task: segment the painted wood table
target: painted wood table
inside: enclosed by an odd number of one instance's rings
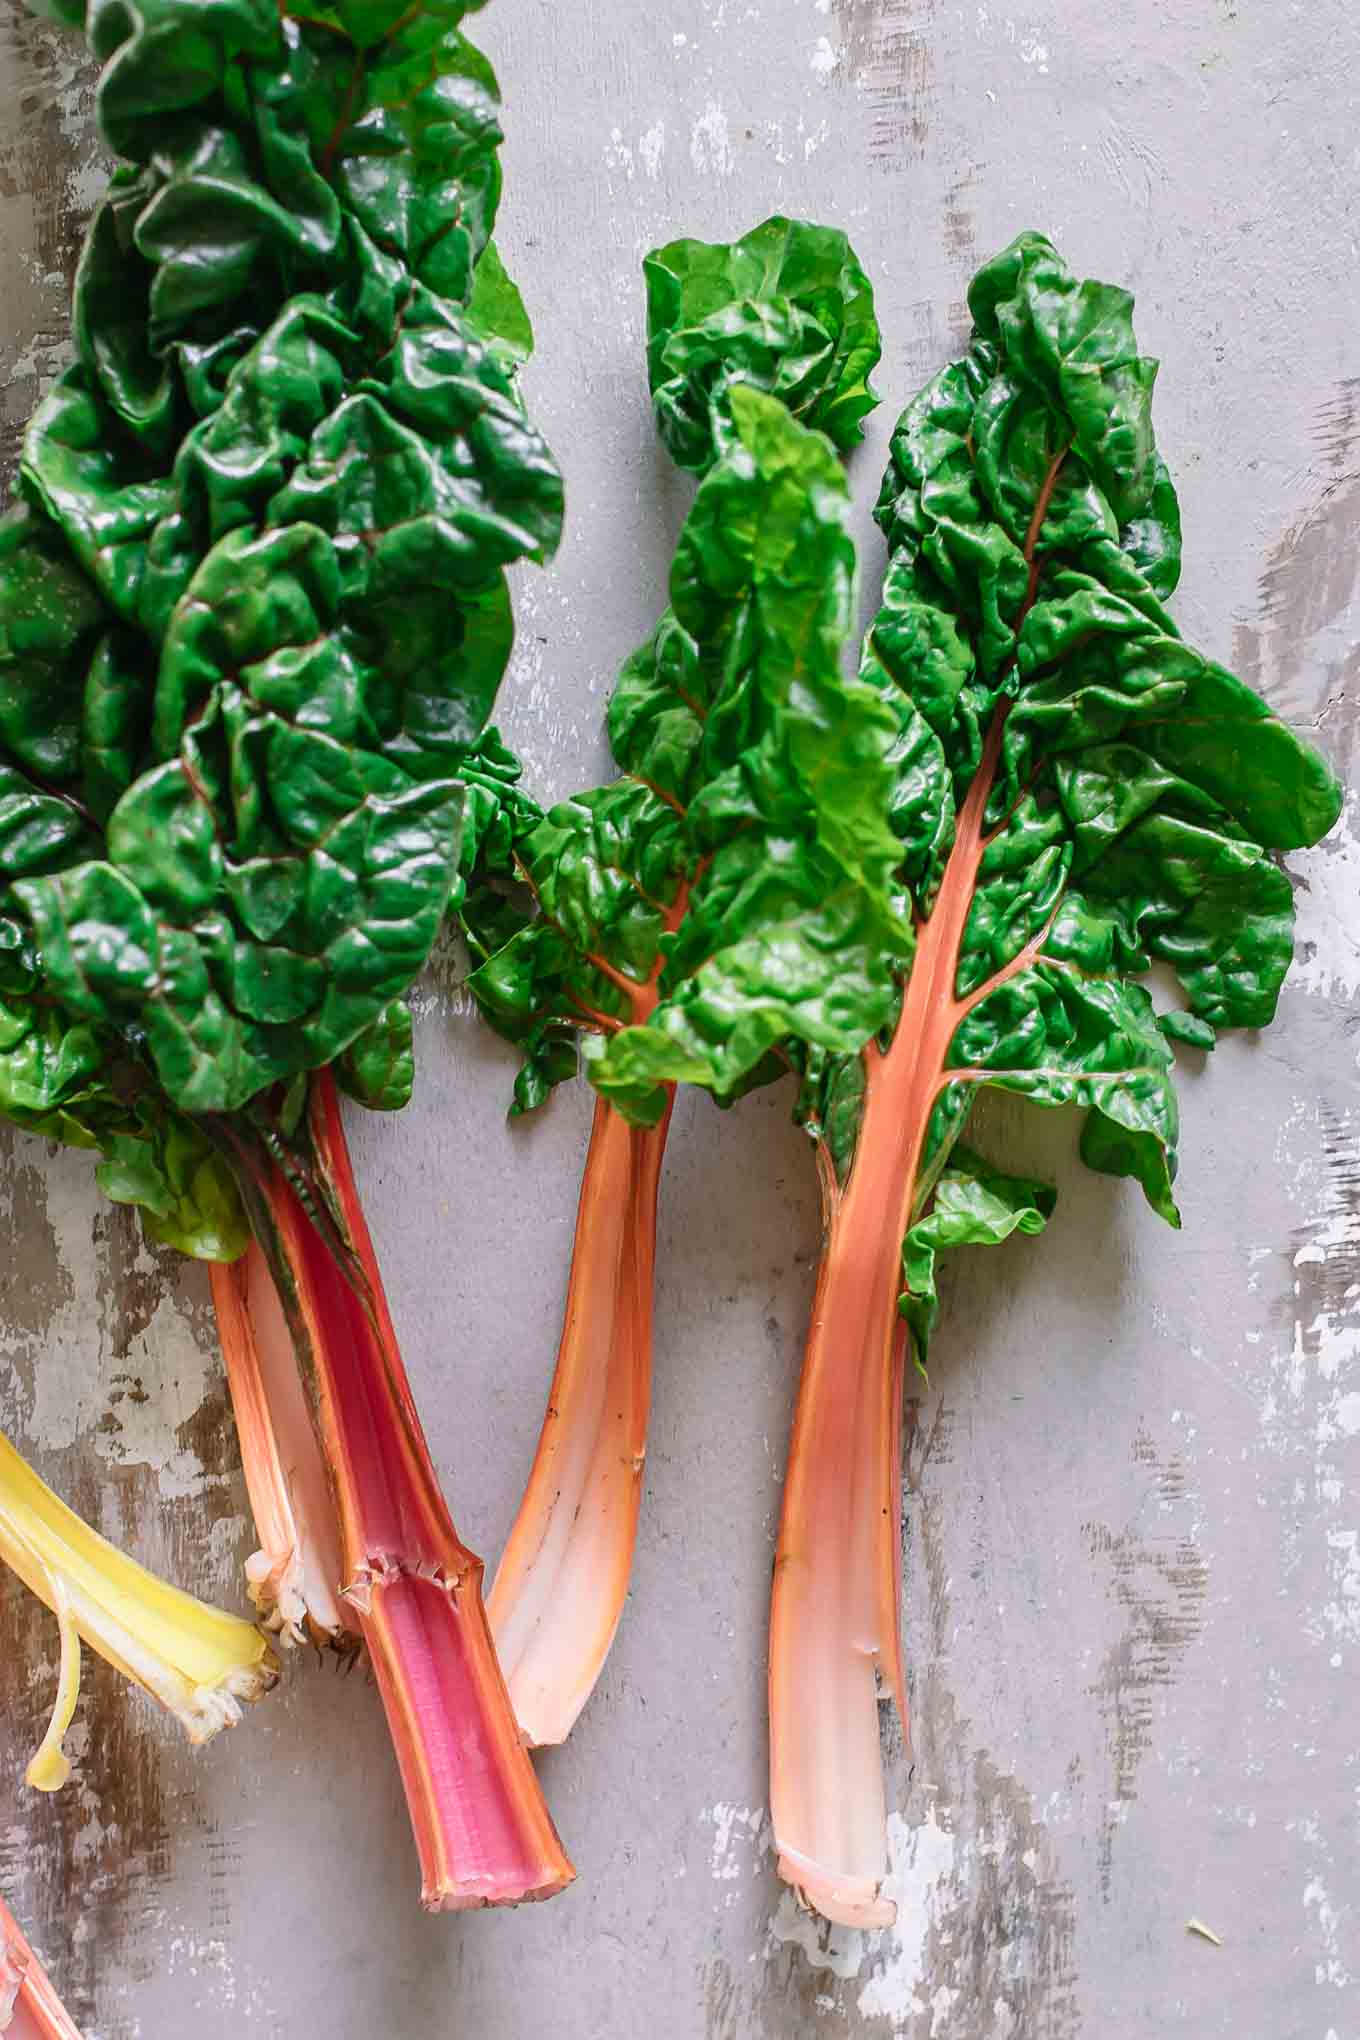
[[[606,1677],[571,1743],[541,1767],[581,1878],[565,1897],[518,1915],[424,1918],[395,1774],[372,1684],[299,1654],[267,1704],[199,1754],[102,1666],[89,1667],[66,1792],[42,1799],[18,1782],[56,1675],[55,1625],[11,1580],[0,1584],[0,1883],[92,2040],[360,2039],[807,2040],[895,2034],[905,2040],[1353,2040],[1360,2032],[1355,1678],[1360,1670],[1360,1123],[1357,1119],[1360,851],[1345,822],[1328,845],[1294,860],[1301,951],[1273,1031],[1184,1061],[1184,1232],[1170,1235],[1125,1186],[1081,1172],[1067,1118],[988,1108],[991,1145],[1056,1176],[1060,1211],[1044,1240],[956,1257],[932,1373],[908,1409],[905,1613],[914,1713],[914,1769],[890,1729],[894,1931],[820,1930],[775,1882],[764,1786],[763,1634],[778,1491],[818,1227],[812,1159],[776,1090],[726,1115],[682,1099],[663,1186],[654,1421],[635,1585]],[[642,368],[641,254],[677,232],[728,237],[778,208],[845,225],[874,275],[886,339],[882,409],[852,467],[869,602],[883,558],[867,517],[895,410],[961,340],[970,270],[1022,226],[1047,230],[1076,267],[1135,287],[1142,343],[1165,360],[1156,413],[1187,527],[1181,624],[1354,774],[1360,534],[1356,103],[1360,26],[1349,0],[1033,0],[1015,7],[948,0],[495,0],[477,30],[503,76],[508,134],[502,241],[540,327],[529,394],[568,477],[569,531],[555,567],[517,581],[520,636],[502,716],[543,794],[598,777],[609,680],[656,613],[686,491],[653,443]],[[66,1497],[149,1562],[234,1605],[251,1529],[202,1273],[147,1248],[131,1215],[102,1203],[82,1156],[0,1135],[0,1405],[5,1426]],[[505,1125],[511,1056],[473,1025],[451,954],[418,987],[419,1098],[402,1120],[357,1126],[355,1144],[400,1330],[439,1464],[469,1542],[496,1553],[529,1462],[554,1346],[590,1097],[575,1087],[534,1124]],[[63,358],[74,256],[102,177],[88,73],[62,34],[15,11],[0,31],[0,306],[7,480],[32,403]]]

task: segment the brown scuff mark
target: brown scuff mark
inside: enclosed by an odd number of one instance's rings
[[[1111,1779],[1105,1798],[1098,1857],[1102,1898],[1111,1900],[1114,1840],[1125,1806],[1137,1800],[1138,1770],[1153,1741],[1158,1692],[1173,1686],[1183,1660],[1202,1628],[1208,1572],[1190,1529],[1183,1527],[1156,1528],[1142,1520],[1150,1506],[1161,1524],[1190,1503],[1184,1465],[1176,1454],[1163,1460],[1148,1432],[1140,1426],[1133,1448],[1135,1462],[1149,1470],[1152,1482],[1135,1519],[1118,1533],[1097,1522],[1082,1526],[1089,1553],[1109,1567],[1109,1592],[1123,1614],[1123,1633],[1105,1656],[1099,1676],[1091,1687],[1105,1720]]]
[[[1320,485],[1313,508],[1286,531],[1270,553],[1259,583],[1259,620],[1236,628],[1233,655],[1242,674],[1267,692],[1279,713],[1313,731],[1324,730],[1353,711],[1360,691],[1360,652],[1349,642],[1345,625],[1360,583],[1360,377],[1342,381],[1318,414],[1314,462]]]
[[[924,158],[928,138],[931,73],[931,19],[935,9],[919,0],[833,0],[842,56],[836,75],[859,89],[870,112],[869,158],[872,167],[891,168]]]
[[[134,1971],[129,1934],[155,1890],[171,1877],[167,1796],[162,1776],[163,1737],[171,1732],[157,1720],[151,1703],[94,1653],[84,1650],[80,1703],[68,1744],[76,1764],[70,1783],[57,1794],[39,1794],[23,1786],[22,1762],[44,1734],[56,1680],[57,1636],[55,1621],[45,1606],[7,1575],[0,1582],[0,1709],[11,1757],[8,1816],[0,1821],[0,1885],[15,1898],[50,1958],[55,1983],[78,2025],[103,2030],[104,1992],[113,1973]],[[96,1474],[41,1467],[77,1511],[98,1522],[101,1484]]]
[[[13,1799],[8,1819],[0,1819],[0,1881],[19,1898],[53,1964],[56,1980],[77,2021],[112,2040],[137,2029],[116,2017],[109,1992],[149,1977],[156,1962],[144,1929],[159,1892],[172,1882],[183,1841],[213,1830],[198,1808],[195,1775],[180,1744],[180,1728],[94,1653],[84,1652],[81,1696],[70,1742],[75,1774],[61,1794],[40,1796],[21,1785],[22,1758],[42,1736],[56,1678],[57,1636],[53,1619],[41,1603],[8,1578],[0,1580],[0,1715],[11,1727]],[[202,1404],[175,1430],[176,1441],[193,1452],[207,1476],[198,1495],[166,1504],[153,1467],[141,1462],[111,1465],[88,1451],[45,1453],[20,1436],[38,1471],[89,1521],[186,1589],[246,1613],[237,1553],[223,1554],[214,1526],[246,1517],[237,1442],[220,1373]],[[183,1339],[213,1343],[203,1273],[168,1250],[147,1247],[134,1211],[110,1206],[98,1213],[90,1235],[63,1242],[66,1254],[93,1255],[99,1306],[89,1334],[98,1344],[111,1424],[119,1401],[146,1399],[137,1357],[162,1301],[173,1298]],[[25,1257],[48,1225],[40,1175],[17,1185],[12,1218],[15,1251]],[[212,1857],[214,1926],[225,1928],[235,1858],[229,1849]],[[71,1152],[60,1157],[59,1166],[88,1167],[88,1158]]]
[[[929,1663],[938,1663],[947,1651],[950,1620],[950,1582],[939,1512],[926,1504],[924,1482],[927,1466],[948,1466],[954,1459],[955,1414],[942,1398],[928,1426],[923,1425],[920,1398],[913,1398],[907,1402],[905,1415],[904,1534],[908,1546],[904,1561],[904,1576],[909,1574],[910,1544],[913,1537],[918,1541],[928,1590]],[[909,1623],[906,1632],[906,1652],[910,1666],[914,1654]]]
[[[1321,1099],[1318,1106],[1322,1178],[1311,1219],[1291,1230],[1291,1261],[1293,1278],[1281,1300],[1281,1314],[1310,1360],[1317,1360],[1328,1328],[1352,1319],[1360,1289],[1360,1241],[1349,1221],[1360,1209],[1360,1160],[1352,1116]]]
[[[75,1295],[70,1275],[62,1263],[55,1232],[48,1216],[44,1179],[30,1158],[34,1141],[7,1124],[0,1123],[0,1323],[5,1327],[5,1373],[14,1372],[31,1395],[34,1358],[48,1334],[56,1312]],[[13,1421],[19,1398],[5,1393],[5,1415]]]
[[[953,1994],[942,2024],[930,2006],[909,2030],[910,2040],[974,2040],[981,2030],[1005,2032],[1027,2040],[1075,2040],[1082,2030],[1074,1957],[1075,1907],[1073,1887],[1058,1874],[1047,1830],[1021,1780],[997,1767],[987,1750],[975,1747],[946,1815],[943,1792],[936,1797],[936,1818],[955,1834],[955,1860],[945,1902],[939,1906],[927,1934],[920,1995],[928,2002],[943,1985]],[[949,1763],[971,1744],[971,1723],[958,1712],[952,1695],[942,1685],[927,1697],[931,1743]]]
[[[0,150],[0,195],[9,202],[0,243],[0,282],[6,306],[5,382],[0,398],[0,482],[12,485],[23,430],[43,388],[64,360],[69,344],[69,300],[86,219],[88,189],[103,158],[92,120],[96,67],[84,60],[81,42],[16,5],[0,29],[0,84],[6,104],[19,110],[12,138]]]
[[[217,1344],[205,1272],[173,1250],[148,1241],[133,1207],[109,1204],[96,1218],[94,1240],[100,1275],[100,1327],[108,1405],[100,1429],[119,1430],[118,1404],[146,1400],[148,1392],[136,1365],[136,1344],[146,1335],[164,1299],[170,1298],[185,1337],[216,1359],[208,1390],[198,1407],[174,1429],[175,1441],[197,1461],[205,1478],[203,1488],[191,1501],[179,1500],[168,1526],[176,1561],[202,1572],[201,1551],[208,1546],[210,1533],[218,1521],[244,1513],[239,1445]],[[118,1505],[120,1541],[134,1542],[147,1511],[163,1510],[154,1473],[142,1465],[112,1466],[105,1477]],[[239,1605],[239,1581],[181,1579],[199,1593]]]

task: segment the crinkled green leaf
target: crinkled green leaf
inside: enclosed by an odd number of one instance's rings
[[[250,1242],[250,1228],[233,1174],[224,1157],[189,1119],[158,1107],[143,1114],[137,1132],[113,1134],[103,1145],[104,1158],[95,1170],[100,1187],[111,1200],[141,1206],[143,1226],[150,1238],[196,1258],[227,1262],[241,1256]]]
[[[335,1064],[337,1080],[347,1093],[369,1109],[387,1111],[401,1109],[410,1100],[414,1079],[413,1024],[410,1009],[403,999],[394,1000],[344,1051]]]
[[[921,1343],[934,1316],[933,1256],[959,1196],[956,1144],[981,1084],[1085,1112],[1082,1154],[1091,1167],[1136,1178],[1159,1214],[1176,1224],[1177,1112],[1169,1038],[1210,1048],[1219,1028],[1270,1021],[1293,949],[1292,890],[1273,853],[1317,840],[1336,820],[1340,791],[1326,763],[1238,679],[1182,641],[1164,606],[1180,571],[1180,515],[1150,424],[1155,365],[1137,353],[1128,294],[1074,278],[1048,242],[1029,233],[981,270],[969,296],[976,326],[968,354],[936,375],[900,418],[877,514],[891,547],[883,605],[866,638],[860,676],[895,706],[897,786],[887,807],[902,851],[896,877],[918,929],[915,961],[903,975],[905,1022],[890,1052],[912,1070],[911,1097],[933,1101],[916,1163],[904,1309]],[[800,1113],[846,1179],[866,1125],[862,1064],[801,1054]],[[1159,1018],[1139,979],[1158,962],[1178,977],[1184,1008]],[[910,1145],[921,1129],[890,1127],[879,1137]],[[1015,1209],[1043,1210],[1024,1185]]]
[[[961,1245],[999,1245],[1017,1231],[1030,1236],[1042,1231],[1056,1204],[1056,1191],[1049,1185],[1004,1174],[960,1142],[954,1148],[935,1185],[930,1211],[910,1227],[903,1248],[904,1289],[900,1308],[910,1327],[917,1364],[925,1372],[930,1335],[939,1316],[936,1259],[943,1250]]]
[[[461,779],[504,672],[514,634],[505,568],[553,550],[561,523],[561,481],[511,382],[531,340],[519,296],[488,244],[500,183],[495,76],[461,32],[464,0],[344,0],[295,17],[251,0],[148,0],[136,9],[89,0],[84,28],[104,67],[97,107],[105,140],[125,157],[93,222],[76,281],[75,358],[39,408],[25,439],[20,485],[28,507],[0,532],[0,768],[21,775],[8,814],[18,860],[1,869],[0,940],[37,947],[43,992],[76,1021],[121,1034],[183,1110],[221,1113],[342,1053],[371,1029],[386,1040],[389,1010],[424,963],[481,827]],[[390,1102],[399,1087],[394,1067],[375,1087]]]
[[[792,416],[824,432],[842,449],[861,438],[861,422],[877,401],[867,381],[881,351],[871,286],[845,236],[837,230],[775,215],[731,245],[679,240],[650,254],[644,265],[648,310],[648,367],[659,430],[677,464],[701,473],[709,467],[726,424],[723,386],[739,380],[774,395]]]
[[[742,379],[743,355],[734,354],[727,373],[696,384],[711,412],[710,461],[676,546],[669,607],[649,641],[626,662],[608,713],[611,743],[624,777],[556,806],[516,842],[515,855],[537,908],[519,921],[501,913],[502,946],[493,949],[474,921],[468,936],[484,958],[468,982],[484,1011],[527,1055],[516,1105],[525,1110],[575,1066],[574,1038],[583,1036],[590,1082],[630,1119],[655,1122],[675,1081],[699,1083],[724,1102],[773,1074],[788,1038],[845,1052],[882,1024],[892,1001],[891,963],[910,943],[887,901],[899,849],[891,820],[893,710],[873,688],[843,676],[842,655],[855,615],[855,566],[845,481],[831,444],[780,400],[782,361],[775,342],[757,381]],[[734,251],[686,244],[685,275],[715,333],[722,325],[721,292],[784,288],[793,259],[756,261],[774,238],[765,228]],[[861,273],[840,239],[778,223],[781,248],[839,249],[826,273],[858,292]],[[761,320],[775,299],[744,298],[743,317]],[[852,300],[837,331],[864,315]]]

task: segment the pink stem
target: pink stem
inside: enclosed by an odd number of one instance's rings
[[[275,1279],[312,1383],[339,1516],[345,1596],[354,1608],[373,1663],[401,1770],[422,1872],[422,1902],[433,1911],[550,1897],[575,1876],[551,1821],[518,1727],[491,1640],[481,1595],[482,1562],[459,1541],[436,1477],[403,1366],[346,1148],[334,1079],[324,1070],[312,1081],[311,1130],[322,1185],[350,1272],[281,1169],[273,1170],[266,1184]]]

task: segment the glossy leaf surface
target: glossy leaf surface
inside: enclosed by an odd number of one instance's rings
[[[968,354],[938,374],[901,416],[877,513],[892,550],[883,603],[865,642],[861,674],[898,716],[897,781],[889,812],[901,847],[899,873],[934,980],[927,1009],[942,1020],[939,1065],[916,1085],[930,1115],[918,1155],[904,1310],[922,1336],[934,1309],[933,1275],[921,1241],[949,1244],[934,1215],[960,1195],[950,1153],[981,1084],[1086,1111],[1082,1155],[1095,1168],[1136,1177],[1156,1211],[1176,1223],[1177,1112],[1169,1035],[1208,1048],[1218,1028],[1268,1023],[1292,955],[1292,890],[1273,853],[1316,841],[1337,818],[1339,791],[1327,764],[1236,677],[1184,642],[1164,606],[1179,573],[1180,527],[1173,489],[1152,437],[1151,399],[1157,364],[1138,354],[1128,293],[1074,278],[1045,239],[1028,233],[978,273],[969,296],[976,327]],[[807,1063],[803,1108],[844,1179],[863,1133],[863,1074],[840,1058]],[[1176,973],[1185,1009],[1160,1017],[1140,980],[1155,962]],[[1042,1210],[1035,1186],[1021,1186],[1024,1209]]]
[[[705,473],[723,436],[727,416],[722,390],[736,378],[775,395],[794,417],[825,432],[842,450],[861,438],[861,420],[878,402],[867,381],[882,351],[871,286],[845,236],[834,229],[775,215],[731,245],[678,240],[651,254],[644,264],[648,312],[648,366],[659,431],[678,465]]]
[[[884,1021],[892,1001],[891,958],[909,939],[886,905],[897,845],[888,821],[892,714],[872,689],[842,676],[841,655],[853,623],[856,577],[845,481],[830,440],[795,417],[791,404],[847,420],[876,344],[862,273],[841,236],[779,220],[727,249],[684,242],[648,261],[653,367],[663,431],[679,415],[702,418],[706,471],[676,547],[668,608],[651,638],[625,663],[609,711],[609,737],[623,776],[515,827],[515,863],[533,893],[533,907],[507,941],[510,907],[489,928],[483,894],[464,916],[480,962],[470,985],[491,1022],[526,1050],[515,1105],[526,1110],[574,1068],[580,1035],[592,1084],[629,1119],[656,1124],[675,1081],[697,1082],[727,1100],[772,1068],[770,1057],[788,1037],[849,1050]],[[785,385],[786,349],[805,345],[783,316],[798,260],[820,309],[818,383]],[[749,334],[759,327],[766,349],[753,368]]]
[[[0,539],[0,770],[8,775],[0,945],[66,1020],[59,1044],[28,1033],[28,1058],[65,1059],[46,1087],[69,1093],[88,1040],[116,1036],[184,1112],[221,1113],[356,1046],[347,1069],[358,1091],[391,1105],[410,1076],[385,1017],[425,961],[455,889],[465,829],[460,769],[490,710],[513,640],[506,566],[553,550],[561,521],[561,479],[509,380],[531,341],[522,304],[493,252],[479,277],[499,191],[496,81],[461,31],[462,0],[348,0],[297,16],[246,0],[205,7],[164,0],[134,10],[91,0],[83,26],[104,67],[97,106],[104,138],[125,158],[94,220],[76,279],[76,357],[39,408],[25,439],[18,509]]]

